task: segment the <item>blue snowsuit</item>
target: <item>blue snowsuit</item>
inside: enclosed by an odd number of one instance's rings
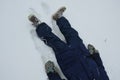
[[[53,34],[51,29],[46,23],[42,23],[37,26],[36,30],[38,37],[44,41],[48,46],[52,47],[53,51],[54,50],[57,61],[63,73],[66,77],[69,80],[109,80],[108,76],[107,75],[101,60],[98,54],[93,57],[92,58],[89,52],[84,45],[82,40],[79,36],[77,31],[73,29],[68,21],[65,17],[62,17],[56,21],[59,28],[62,33],[63,34],[65,38],[67,43],[64,42],[59,39],[54,33]],[[52,76],[52,77],[50,76],[51,79],[50,80],[61,80],[60,78],[56,79],[58,78],[54,79],[54,77]],[[56,76],[53,74],[49,74],[52,75],[53,75]],[[57,74],[56,78],[57,76],[58,76]]]

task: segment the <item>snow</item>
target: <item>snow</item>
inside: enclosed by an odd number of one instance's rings
[[[56,66],[58,67],[60,75],[63,77],[62,73],[59,68],[55,58],[54,53],[51,48],[47,46],[39,39],[37,37],[31,24],[28,20],[27,17],[29,14],[34,12],[40,19],[50,25],[53,30],[53,32],[57,35],[63,40],[65,40],[63,36],[60,32],[54,21],[51,18],[51,16],[56,10],[62,6],[66,6],[67,8],[66,13],[65,11],[64,15],[70,22],[73,27],[78,31],[80,36],[84,41],[86,45],[89,43],[93,44],[99,50],[107,72],[110,78],[110,80],[119,80],[120,64],[119,60],[120,54],[119,46],[120,44],[120,36],[119,38],[120,30],[120,1],[118,0],[73,0],[75,1],[67,0],[0,0],[0,38],[0,80],[47,80],[47,77],[45,72],[44,65],[46,61],[50,60],[54,61]]]

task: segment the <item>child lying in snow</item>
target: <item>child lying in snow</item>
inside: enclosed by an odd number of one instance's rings
[[[71,27],[70,23],[68,21],[64,16],[63,18],[63,13],[66,9],[66,7],[61,7],[53,16],[53,18],[56,22],[60,30],[64,36],[67,42],[68,43],[66,43],[61,40],[53,33],[52,32],[51,28],[45,23],[40,21],[35,15],[31,15],[30,14],[29,19],[33,24],[36,28],[36,32],[39,38],[45,42],[48,46],[52,47],[53,51],[54,50],[57,61],[63,73],[66,77],[69,80],[109,80],[109,79],[105,70],[98,52],[92,45],[88,45],[88,50],[83,43],[82,39],[79,36],[77,31]],[[49,61],[48,61],[45,66],[46,66],[46,71],[48,76],[50,80],[62,80],[55,69],[53,62]]]

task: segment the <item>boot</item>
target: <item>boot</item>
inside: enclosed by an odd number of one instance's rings
[[[58,71],[55,70],[57,69],[56,68],[53,62],[52,61],[48,61],[45,65],[46,72],[47,74],[51,72],[53,73]]]
[[[96,54],[94,53],[99,53],[98,50],[96,50],[94,46],[90,44],[88,44],[88,49],[91,55]]]
[[[32,22],[33,25],[36,26],[42,22],[33,14],[30,14],[28,17],[29,21]]]
[[[63,15],[63,13],[66,9],[66,7],[62,7],[52,16],[53,20],[56,20],[62,17]]]

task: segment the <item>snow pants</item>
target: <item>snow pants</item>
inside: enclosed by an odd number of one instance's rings
[[[82,39],[79,36],[77,31],[71,27],[70,23],[68,21],[65,17],[62,17],[56,21],[58,26],[60,30],[64,36],[66,40],[66,43],[64,42],[60,39],[53,33],[52,32],[51,28],[45,23],[42,23],[37,26],[36,30],[38,37],[42,40],[49,46],[54,50],[57,61],[63,73],[66,77],[69,80],[109,80],[109,79],[107,75],[101,60],[100,56],[98,54],[93,56],[90,55],[89,51],[88,51],[83,43]],[[50,79],[55,80],[61,80],[59,76],[54,75],[54,76],[49,77]],[[57,78],[58,76],[59,78],[59,79]]]

